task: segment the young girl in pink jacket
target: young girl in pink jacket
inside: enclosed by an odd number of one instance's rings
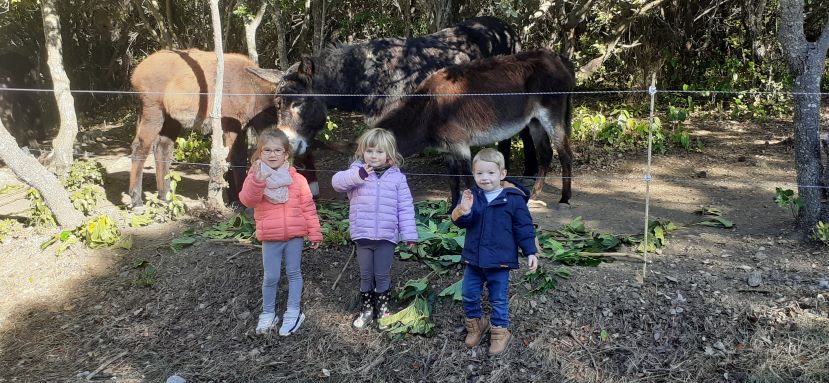
[[[323,238],[315,206],[308,183],[289,163],[292,150],[287,136],[279,129],[267,129],[259,135],[255,152],[252,158],[252,167],[243,185],[239,198],[244,205],[253,209],[256,226],[256,236],[263,244],[262,256],[264,273],[262,288],[263,304],[256,330],[256,334],[265,334],[280,321],[276,313],[276,297],[283,257],[288,278],[288,293],[287,306],[279,332],[282,337],[296,332],[306,317],[300,310],[300,304],[303,282],[300,265],[305,236],[309,238],[312,249],[317,249]]]
[[[389,315],[390,271],[397,242],[404,241],[412,248],[418,239],[415,222],[413,199],[404,174],[399,170],[403,160],[398,151],[394,135],[387,130],[376,128],[367,131],[358,139],[355,160],[348,169],[335,174],[332,179],[332,187],[339,192],[347,192],[350,202],[349,216],[351,237],[356,243],[356,253],[360,269],[360,280],[361,310],[352,325],[357,328],[366,328],[372,321]]]

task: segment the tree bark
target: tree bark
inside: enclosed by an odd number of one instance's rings
[[[452,0],[426,0],[427,8],[429,11],[429,32],[432,33],[444,28],[448,25],[451,18],[452,4]]]
[[[257,47],[256,42],[256,32],[264,16],[267,5],[267,0],[261,0],[260,6],[256,14],[251,18],[245,21],[244,25],[245,31],[246,43],[249,57],[254,63],[259,64]]]
[[[325,16],[325,0],[311,0],[312,35],[312,52],[315,54],[319,52],[323,47]]]
[[[282,8],[280,0],[274,0],[274,21],[276,25],[278,63],[277,67],[283,70],[289,68],[288,55],[286,44],[286,31],[285,22],[282,13]]]
[[[46,204],[60,225],[64,228],[74,228],[80,226],[84,220],[84,216],[74,208],[65,189],[60,183],[57,177],[40,164],[35,157],[18,147],[15,140],[0,119],[0,158],[23,182],[36,189],[43,197]]]
[[[400,12],[404,25],[404,37],[410,37],[412,33],[411,10],[411,0],[396,0],[395,4]]]
[[[217,59],[213,99],[213,106],[210,117],[212,128],[211,166],[209,171],[208,202],[211,206],[218,208],[224,208],[223,191],[226,186],[224,175],[228,168],[227,159],[228,149],[224,146],[221,119],[221,110],[223,87],[224,64],[221,22],[219,8],[219,0],[210,0],[210,6],[213,31],[214,49]]]
[[[779,9],[780,15],[778,30],[778,37],[784,50],[788,66],[794,78],[793,90],[794,94],[794,129],[795,159],[799,197],[803,203],[798,215],[796,229],[805,240],[820,219],[826,219],[827,213],[821,202],[821,190],[818,186],[825,186],[822,182],[822,165],[820,147],[820,81],[824,68],[827,51],[829,47],[829,20],[826,21],[821,34],[816,42],[810,42],[805,38],[804,27],[805,16],[803,0],[781,0]]]
[[[59,177],[64,176],[68,171],[72,163],[73,150],[74,142],[78,132],[78,126],[73,97],[71,93],[70,81],[63,67],[62,52],[62,39],[60,33],[60,20],[55,5],[55,0],[42,0],[41,5],[45,42],[47,50],[47,62],[49,67],[61,122],[58,134],[53,143],[53,149],[50,160],[50,166]]]

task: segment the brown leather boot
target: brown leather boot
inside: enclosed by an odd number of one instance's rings
[[[488,320],[483,318],[467,318],[465,324],[467,335],[465,341],[466,346],[470,348],[476,347],[480,342],[485,332],[489,330],[490,324]]]
[[[508,347],[510,341],[512,337],[510,332],[508,328],[496,326],[492,326],[491,330],[490,341],[489,355],[494,356],[503,353]]]

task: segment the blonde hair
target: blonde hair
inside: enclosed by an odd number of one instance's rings
[[[479,151],[474,157],[472,162],[473,166],[479,161],[483,161],[495,163],[499,168],[499,170],[503,170],[505,167],[505,160],[503,155],[498,151],[492,148],[484,148]]]
[[[366,131],[358,138],[356,151],[353,157],[357,160],[362,160],[366,150],[371,147],[375,147],[384,150],[392,161],[392,165],[402,166],[404,160],[398,149],[394,135],[387,130],[380,128],[373,128]]]
[[[257,138],[256,143],[256,148],[251,158],[251,163],[252,163],[261,158],[261,152],[266,144],[273,140],[277,141],[282,144],[285,150],[286,160],[287,161],[292,158],[293,151],[289,140],[287,136],[283,131],[273,127],[269,127],[261,132]]]

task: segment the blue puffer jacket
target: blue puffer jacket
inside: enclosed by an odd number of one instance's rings
[[[332,177],[332,187],[339,192],[347,192],[350,201],[349,218],[351,239],[358,239],[387,240],[394,243],[401,241],[418,241],[416,227],[413,200],[405,175],[395,166],[390,167],[378,178],[376,174],[372,172],[365,181],[359,177],[359,169],[363,167],[363,161],[355,161],[350,165],[349,169],[338,172]]]
[[[528,190],[519,184],[512,182],[504,182],[504,189],[499,196],[488,203],[483,191],[476,186],[472,190],[474,198],[472,210],[469,214],[456,217],[453,213],[453,220],[457,226],[467,229],[462,257],[462,262],[483,268],[518,268],[518,249],[520,248],[524,255],[537,254],[534,229],[531,216],[528,209],[527,204],[530,195]]]

